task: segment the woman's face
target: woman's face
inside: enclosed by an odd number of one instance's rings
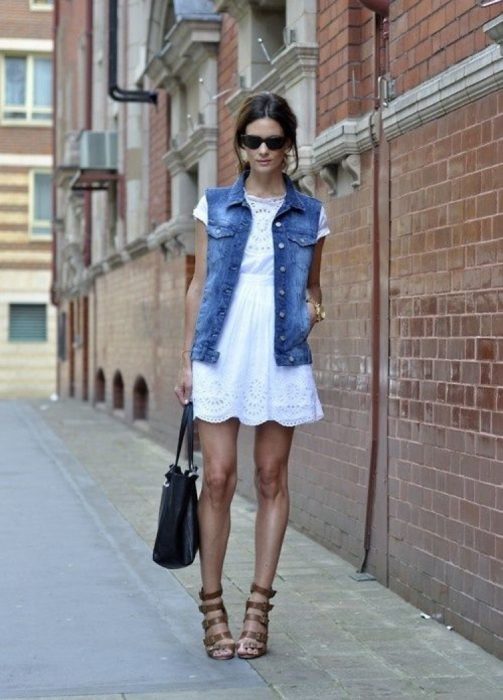
[[[273,147],[278,144],[278,139],[284,139],[284,133],[280,124],[275,120],[268,118],[261,118],[248,124],[245,131],[246,136],[253,136],[262,139],[273,139],[269,145],[263,140],[257,148],[253,142],[252,147],[242,144],[248,160],[251,172],[258,174],[270,174],[283,171],[285,154],[289,149],[290,145],[286,140],[279,149]]]

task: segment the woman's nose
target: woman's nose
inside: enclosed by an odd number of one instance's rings
[[[266,154],[268,153],[268,149],[266,143],[264,142],[262,142],[259,148],[259,153],[262,154]]]

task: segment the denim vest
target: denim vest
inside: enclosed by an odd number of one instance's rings
[[[282,366],[294,366],[312,363],[312,358],[307,339],[310,329],[310,321],[306,299],[307,282],[318,232],[321,202],[297,191],[289,178],[285,176],[286,196],[273,221],[275,322],[274,349],[276,364]],[[246,174],[242,174],[231,187],[213,188],[205,190],[208,206],[207,241],[207,275],[196,324],[191,354],[191,359],[211,363],[216,363],[220,354],[216,349],[239,275],[245,247],[252,223],[252,212],[245,198],[244,183]]]

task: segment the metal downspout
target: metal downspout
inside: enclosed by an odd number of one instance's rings
[[[92,130],[93,124],[93,8],[94,0],[87,0],[86,15],[86,67],[85,71],[86,89],[85,130]],[[82,299],[83,329],[82,347],[83,351],[82,364],[82,400],[88,400],[89,392],[89,306],[87,293]],[[85,268],[91,267],[92,262],[92,200],[90,191],[84,191],[84,222],[85,229],[83,254]]]
[[[57,344],[56,385],[56,392],[59,397],[60,393],[60,376],[58,364],[59,360],[59,348],[60,336],[59,325],[60,321],[59,314],[59,300],[56,293],[57,261],[56,260],[58,248],[56,219],[57,213],[57,187],[55,174],[57,165],[57,157],[56,124],[58,111],[57,106],[57,40],[59,21],[59,0],[55,0],[53,13],[53,76],[52,93],[53,111],[52,134],[52,158],[53,162],[52,183],[52,249],[50,299],[52,304],[56,306],[57,322]]]
[[[381,415],[380,406],[387,398],[387,385],[388,331],[383,344],[382,332],[383,323],[387,318],[388,253],[387,257],[381,256],[389,247],[389,152],[382,129],[381,111],[383,106],[380,92],[383,69],[381,57],[385,32],[384,28],[389,9],[389,0],[360,0],[365,6],[375,12],[374,39],[374,123],[377,116],[378,128],[374,135],[373,162],[373,238],[372,243],[371,362],[371,435],[364,537],[364,557],[358,573],[362,575],[365,570],[370,549],[376,491],[377,472],[379,456],[383,454],[387,461],[387,446],[380,444],[379,437],[380,433],[387,434],[387,415]],[[385,558],[385,577],[387,580],[387,554]],[[386,234],[386,239],[381,241],[381,232]],[[387,504],[386,506],[386,529],[387,527]],[[387,533],[385,546],[387,550]]]
[[[109,41],[108,72],[108,94],[113,100],[121,102],[141,102],[150,103],[156,105],[158,96],[156,92],[141,90],[128,90],[122,89],[118,85],[118,0],[109,0],[109,22],[108,37]]]
[[[52,95],[53,111],[52,134],[52,151],[53,167],[52,192],[52,275],[50,291],[51,303],[57,307],[58,301],[55,290],[56,280],[57,230],[56,232],[56,214],[57,192],[55,173],[57,161],[56,125],[57,115],[57,36],[59,21],[59,0],[55,0],[53,13],[53,58]]]

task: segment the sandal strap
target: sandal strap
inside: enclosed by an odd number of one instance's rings
[[[222,587],[220,587],[219,590],[213,593],[205,593],[203,588],[202,587],[199,593],[199,596],[202,601],[209,600],[221,596],[223,592]]]
[[[251,593],[257,592],[258,593],[268,598],[268,599],[274,597],[277,591],[276,590],[264,588],[255,583],[252,583],[250,590]]]
[[[246,611],[250,608],[261,610],[262,612],[266,613],[272,610],[274,606],[265,601],[264,602],[260,602],[248,600],[246,602]]]
[[[223,633],[219,633],[214,635],[206,636],[203,641],[205,647],[212,647],[216,646],[225,649],[225,648],[234,649],[236,644],[229,638],[228,634]],[[222,640],[227,640],[225,644],[221,644]]]
[[[224,604],[223,603],[207,604],[201,604],[199,607],[200,612],[204,614],[217,611],[222,610],[224,614],[227,614]]]
[[[262,624],[263,626],[267,627],[269,620],[267,615],[266,614],[262,615],[257,615],[249,613],[247,613],[244,618],[243,622],[250,621],[258,622]]]
[[[266,644],[268,639],[268,633],[258,632],[244,629],[239,639],[239,640],[246,639],[251,639],[263,644]]]
[[[221,615],[223,616],[218,616],[214,618],[208,619],[204,619],[202,622],[203,629],[206,630],[218,624],[228,623],[228,619],[227,615]]]

